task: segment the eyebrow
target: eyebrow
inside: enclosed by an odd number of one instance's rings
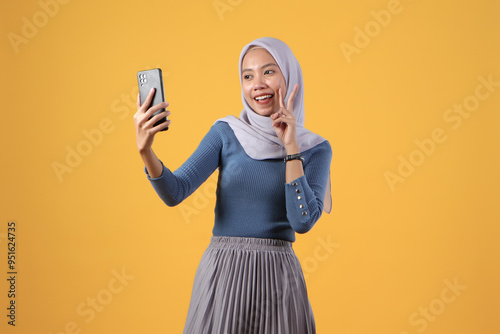
[[[273,66],[277,66],[277,64],[275,63],[269,63],[267,64],[266,64],[262,66],[261,65],[261,69],[265,68],[266,67]],[[252,69],[248,68],[247,69],[243,69],[242,72],[242,73],[246,71],[252,71]]]

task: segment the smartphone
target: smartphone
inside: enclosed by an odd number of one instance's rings
[[[159,104],[157,103],[165,102],[165,97],[163,83],[162,72],[160,68],[153,69],[140,71],[137,74],[138,83],[139,87],[140,100],[141,106],[147,97],[150,92],[151,88],[155,87],[155,92],[152,99],[151,104],[147,107],[148,109],[152,106]],[[168,120],[166,116],[157,122],[153,125],[156,126]],[[166,110],[164,107],[153,114],[153,116]],[[168,126],[167,128],[160,131],[168,130]]]

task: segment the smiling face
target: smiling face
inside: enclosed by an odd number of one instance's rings
[[[242,61],[242,87],[245,98],[250,107],[258,114],[264,116],[269,116],[273,113],[278,111],[280,107],[278,89],[281,88],[282,96],[286,95],[286,84],[282,72],[274,59],[268,51],[261,47],[255,49],[250,48],[245,55]]]

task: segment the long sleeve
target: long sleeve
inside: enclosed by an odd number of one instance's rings
[[[255,160],[248,156],[227,122],[217,122],[210,129],[192,155],[177,169],[173,172],[165,166],[159,178],[148,178],[160,198],[169,206],[177,205],[190,195],[219,167],[215,206],[213,236],[232,236],[281,239],[295,242],[295,233],[304,233],[310,230],[322,215],[324,196],[328,181],[331,158],[332,154],[330,144],[326,141],[302,153],[305,159],[303,176],[287,184],[285,176],[286,166],[282,159]]]
[[[285,190],[287,217],[293,230],[298,233],[306,233],[311,229],[322,214],[324,197],[328,181],[332,152],[330,144],[326,141],[312,149],[311,152],[303,152],[306,160],[304,166],[304,175],[289,183],[285,183]]]
[[[172,172],[162,164],[163,168],[162,174],[156,178],[151,178],[148,173],[146,167],[145,170],[148,178],[159,197],[169,206],[174,206],[180,203],[197,189],[215,170],[219,166],[220,158],[220,153],[222,149],[222,140],[220,130],[217,126],[212,126],[192,155],[176,170]]]

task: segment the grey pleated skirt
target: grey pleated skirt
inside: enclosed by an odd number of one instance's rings
[[[311,334],[316,333],[313,313],[309,302],[303,273],[299,262],[292,248],[292,243],[284,240],[234,237],[214,237],[202,257],[196,273],[185,327],[183,334]]]

